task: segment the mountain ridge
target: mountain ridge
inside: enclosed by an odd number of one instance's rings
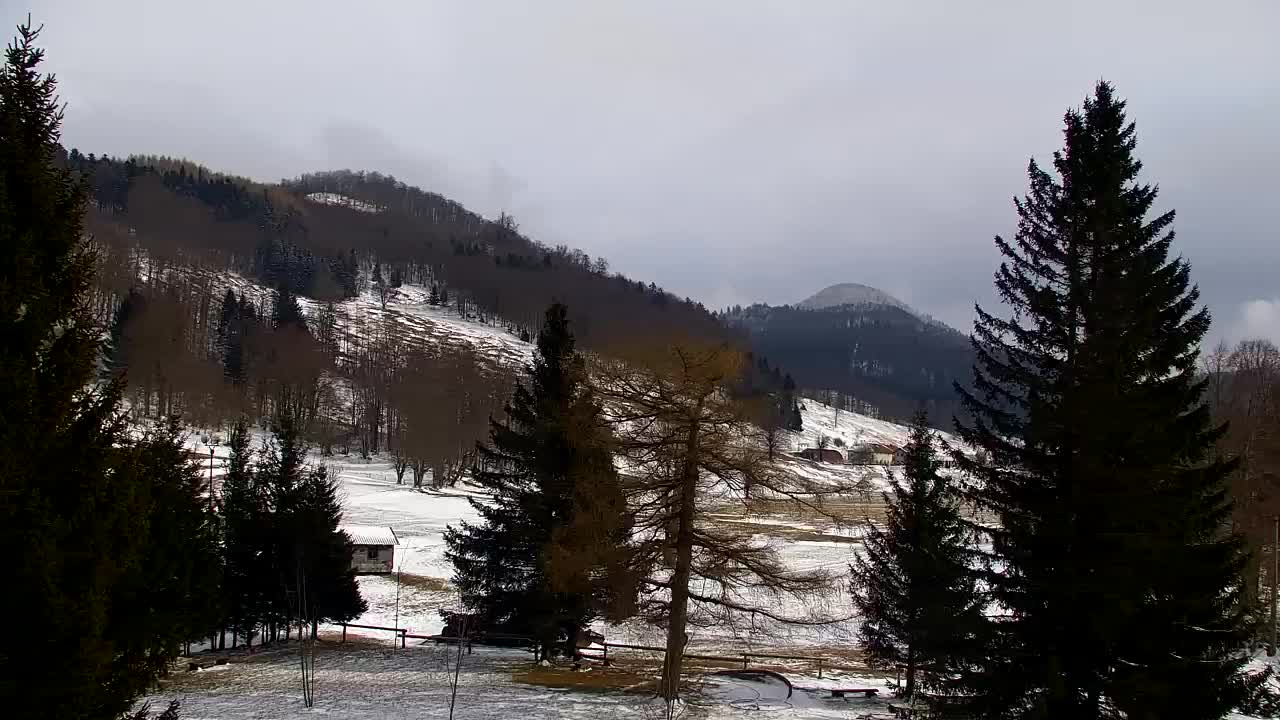
[[[921,314],[904,302],[879,288],[854,282],[832,284],[796,304],[798,308],[813,310],[827,309],[853,305],[887,305],[900,308],[916,316]]]
[[[764,304],[730,308],[720,315],[725,322],[746,333],[753,351],[788,369],[803,392],[820,394],[831,391],[853,398],[852,406],[870,405],[887,418],[905,422],[918,408],[928,410],[935,428],[947,424],[952,416],[961,413],[953,383],[968,384],[974,357],[968,337],[943,323],[891,303],[863,302],[812,309],[794,305],[771,306]]]

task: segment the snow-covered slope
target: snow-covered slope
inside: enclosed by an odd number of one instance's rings
[[[906,444],[910,436],[910,427],[844,410],[837,411],[833,406],[802,397],[799,401],[801,407],[802,431],[789,434],[796,450],[817,447],[819,440],[823,437],[831,439],[833,448],[842,449],[833,442],[838,439],[846,447],[870,443],[885,444],[901,447]],[[940,431],[935,431],[936,437],[953,446],[961,446],[960,440],[953,435]]]
[[[407,284],[391,290],[385,309],[374,291],[366,291],[359,296],[334,304],[339,326],[356,341],[382,329],[385,323],[390,323],[397,338],[410,343],[436,344],[444,342],[469,344],[482,358],[514,367],[522,366],[531,357],[533,345],[522,340],[498,320],[491,323],[481,322],[474,318],[462,318],[453,308],[430,305],[427,301],[430,292],[424,286]],[[181,271],[191,275],[207,275],[218,289],[218,296],[228,288],[245,296],[263,311],[270,312],[273,293],[271,289],[237,273],[188,268]],[[299,304],[309,317],[314,317],[323,303],[304,297],[297,297]]]
[[[317,192],[306,195],[306,199],[315,203],[342,206],[362,212],[371,213],[381,212],[383,208],[348,196],[329,192]]]
[[[347,317],[353,330],[361,327],[365,333],[380,323],[392,323],[397,329],[399,338],[420,342],[449,342],[470,344],[480,356],[516,367],[528,361],[532,353],[532,345],[522,340],[506,328],[461,317],[450,308],[430,305],[427,301],[430,290],[418,285],[406,285],[392,290],[385,310],[372,290],[340,304],[340,309]],[[317,302],[301,300],[306,311],[316,307]]]

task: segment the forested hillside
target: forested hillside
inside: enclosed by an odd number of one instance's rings
[[[905,421],[916,409],[925,408],[935,423],[946,427],[957,408],[953,382],[968,383],[974,355],[967,337],[943,324],[924,320],[899,307],[886,304],[866,304],[814,309],[759,304],[729,309],[722,315],[728,324],[747,330],[752,348],[788,370],[807,394],[831,390],[854,398],[858,402],[850,409],[862,409],[868,403],[886,417]]]
[[[137,245],[160,264],[205,264],[240,273],[273,288],[285,286],[294,294],[324,301],[355,297],[383,272],[390,287],[407,281],[434,288],[445,301],[478,318],[501,317],[519,332],[535,329],[542,310],[555,299],[567,304],[581,340],[589,347],[624,347],[644,337],[677,334],[706,338],[727,336],[722,325],[698,303],[676,298],[655,286],[610,273],[607,261],[564,246],[550,247],[522,235],[513,217],[487,220],[453,201],[377,173],[341,171],[312,174],[269,186],[221,174],[189,162],[144,155],[122,160],[70,151],[64,160],[92,183],[88,227],[98,238],[116,246]]]

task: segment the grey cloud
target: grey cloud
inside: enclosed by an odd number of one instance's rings
[[[974,301],[992,304],[991,275],[998,261],[990,239],[1015,227],[1010,198],[1024,191],[1027,158],[1046,160],[1060,142],[1060,116],[1105,76],[1129,99],[1149,179],[1162,185],[1162,206],[1179,210],[1177,249],[1191,260],[1219,336],[1275,331],[1253,303],[1280,296],[1280,244],[1267,214],[1280,188],[1274,170],[1280,162],[1280,52],[1272,38],[1280,6],[1268,0],[1224,2],[947,3],[751,2],[340,3],[293,0],[211,3],[53,0],[37,12],[68,109],[66,140],[88,152],[184,154],[216,167],[269,180],[333,166],[377,169],[454,197],[489,215],[511,210],[526,231],[548,243],[566,243],[609,258],[613,268],[716,306],[755,301],[794,302],[829,284],[851,281],[875,285],[960,328],[969,326]]]

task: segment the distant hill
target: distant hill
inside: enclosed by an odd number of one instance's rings
[[[797,304],[800,309],[819,310],[851,305],[887,305],[902,309],[914,315],[919,315],[904,302],[877,288],[857,283],[842,283],[827,287]]]
[[[754,305],[729,309],[720,315],[730,325],[746,331],[753,350],[788,370],[803,390],[835,390],[876,407],[883,417],[905,421],[919,406],[928,409],[934,426],[947,427],[959,407],[952,383],[968,384],[974,356],[967,336],[935,320],[919,314],[892,296],[868,286],[851,283],[829,287],[795,306]]]

